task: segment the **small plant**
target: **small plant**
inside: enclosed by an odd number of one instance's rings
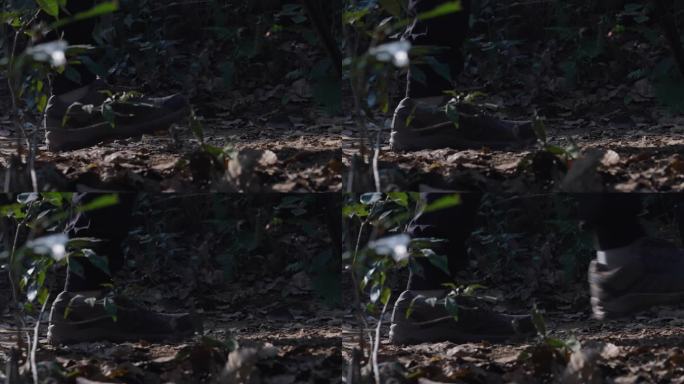
[[[13,311],[17,328],[17,351],[19,357],[24,356],[35,382],[38,382],[37,364],[35,354],[37,348],[41,319],[47,307],[52,291],[62,289],[54,275],[57,267],[67,267],[71,273],[83,275],[83,269],[79,260],[88,259],[91,263],[105,272],[109,273],[107,259],[97,254],[91,247],[98,243],[98,239],[90,238],[71,238],[66,234],[73,230],[76,222],[69,219],[75,214],[93,210],[116,204],[118,200],[117,195],[103,195],[85,204],[74,203],[73,193],[24,193],[18,195],[14,204],[0,206],[0,215],[9,224],[4,233],[12,233],[12,241],[9,248],[0,253],[1,271],[7,271],[12,296],[10,306]],[[28,347],[21,330],[26,328],[26,320],[28,316],[37,316],[33,335],[29,336]],[[116,317],[115,307],[109,305],[110,313]]]
[[[347,250],[343,255],[343,263],[351,278],[353,287],[355,313],[360,325],[358,336],[359,346],[355,356],[362,356],[372,368],[376,381],[380,381],[377,363],[377,357],[380,341],[380,331],[383,319],[392,301],[392,286],[401,270],[413,263],[416,258],[425,258],[432,264],[448,273],[447,257],[432,250],[445,240],[434,238],[412,238],[405,233],[411,220],[418,211],[427,212],[448,208],[461,203],[459,194],[449,194],[427,205],[422,201],[418,193],[395,192],[385,194],[377,193],[369,193],[361,195],[356,202],[354,195],[349,195],[342,211],[347,227]],[[455,295],[472,294],[477,287],[460,287],[455,284],[450,286],[454,291],[443,301],[449,314],[458,317]],[[377,322],[373,327],[367,322],[367,315],[377,316]],[[435,301],[435,305],[443,304]]]

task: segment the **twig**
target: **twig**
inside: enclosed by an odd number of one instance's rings
[[[354,293],[355,309],[354,311],[358,319],[361,323],[362,327],[359,331],[359,346],[361,351],[365,351],[365,343],[363,334],[365,329],[368,329],[368,325],[364,315],[360,312],[361,304],[361,300],[359,292],[358,293],[359,286],[355,271],[356,261],[362,238],[363,229],[367,223],[367,219],[360,224],[359,232],[356,243],[350,270],[351,272],[352,283],[354,287],[353,291]]]
[[[15,34],[11,51],[8,69],[8,76],[7,80],[11,98],[13,114],[15,118],[14,122],[18,132],[21,132],[21,137],[17,137],[17,152],[19,155],[22,144],[22,138],[25,138],[29,151],[27,160],[31,179],[34,192],[37,192],[37,184],[36,175],[34,167],[35,163],[35,154],[33,150],[33,146],[24,128],[24,119],[18,108],[17,99],[17,93],[15,87],[14,81],[12,80],[15,75],[16,53],[19,36],[23,34],[26,29],[29,25],[33,24],[40,14],[41,10],[38,10],[29,21],[23,24],[19,30]],[[5,190],[10,190],[8,175],[5,180]]]
[[[382,321],[387,309],[390,302],[391,294],[387,301],[386,301],[380,314],[375,332],[375,338],[373,347],[372,358],[373,369],[375,378],[377,384],[382,384],[380,380],[380,375],[378,361],[378,354],[380,342],[380,337]]]
[[[382,129],[380,129],[377,134],[372,166],[374,179],[375,183],[376,192],[380,193],[382,192],[381,183],[378,164],[379,160],[380,149],[381,135]]]
[[[12,172],[12,161],[9,161],[7,167],[5,171],[5,178],[3,188],[4,193],[6,194],[10,193],[11,180],[10,176]]]
[[[38,348],[39,331],[41,322],[40,321],[45,311],[47,304],[49,300],[49,293],[43,304],[37,320],[36,322],[30,356],[31,367],[33,378],[34,384],[39,384],[39,380],[37,367],[36,356],[37,346]]]

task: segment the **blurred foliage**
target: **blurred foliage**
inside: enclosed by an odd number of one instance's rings
[[[410,265],[415,266],[415,258],[425,258],[440,269],[448,271],[446,255],[433,251],[434,246],[442,243],[444,239],[430,238],[412,238],[405,233],[411,220],[419,212],[431,212],[461,204],[460,196],[456,194],[449,194],[429,204],[425,204],[419,193],[393,192],[388,194],[370,193],[359,195],[348,195],[342,211],[343,217],[347,222],[346,240],[347,248],[343,254],[343,261],[345,268],[351,274],[355,290],[362,294],[358,304],[362,304],[369,313],[377,314],[382,307],[388,305],[392,297],[392,289],[403,275],[399,272]],[[460,288],[454,285],[453,289]]]
[[[340,301],[340,255],[332,240],[338,228],[340,206],[334,195],[248,195],[208,194],[169,196],[139,195],[134,216],[135,222],[125,246],[129,268],[122,280],[139,278],[148,285],[162,285],[177,277],[183,278],[183,285],[190,288],[188,293],[214,292],[226,282],[291,276],[301,272],[309,277],[314,293],[333,306]],[[1,206],[4,245],[0,257],[3,273],[10,272],[17,291],[24,295],[17,301],[30,310],[35,302],[43,304],[50,290],[61,290],[63,283],[56,275],[66,264],[75,274],[80,272],[78,258],[87,258],[96,266],[109,273],[107,260],[88,247],[99,239],[70,238],[66,235],[76,224],[71,218],[74,212],[100,208],[117,202],[117,195],[104,195],[86,204],[73,204],[71,193],[42,193],[38,194],[22,194]]]
[[[646,78],[654,85],[657,101],[675,111],[681,111],[684,106],[684,81],[663,33],[663,25],[656,12],[653,1],[640,2],[627,0],[591,1],[575,0],[520,2],[497,0],[472,0],[471,26],[470,38],[466,43],[465,54],[476,52],[487,57],[487,67],[480,70],[493,82],[504,76],[516,76],[512,70],[531,72],[541,76],[563,76],[567,90],[577,89],[578,84],[587,84],[593,81],[609,81],[630,84]],[[346,0],[342,23],[354,31],[345,43],[351,55],[348,61],[352,82],[360,64],[364,64],[368,72],[367,84],[370,90],[363,94],[367,106],[379,111],[388,112],[388,100],[395,90],[387,85],[396,75],[390,66],[382,66],[375,62],[369,62],[364,52],[377,52],[375,48],[398,40],[407,21],[404,2],[371,0],[365,1]],[[676,25],[684,26],[684,2],[666,1]],[[429,60],[429,52],[423,52],[424,47],[407,47],[412,60]],[[390,63],[393,61],[370,55],[381,63]],[[634,101],[627,98],[623,101],[628,104]],[[396,65],[404,71],[405,65]]]
[[[120,0],[110,2],[118,11],[100,19],[94,35],[96,46],[89,51],[66,52],[70,62],[81,62],[92,72],[103,77],[111,76],[120,82],[146,86],[155,91],[182,90],[190,96],[208,101],[216,101],[229,96],[232,91],[304,79],[311,83],[316,103],[329,112],[336,112],[340,109],[339,80],[335,75],[331,59],[320,52],[319,37],[310,25],[309,16],[299,1],[261,0],[210,0],[198,2],[147,0]],[[0,9],[0,22],[4,31],[0,36],[0,47],[3,53],[0,66],[10,70],[14,33],[19,32],[18,53],[32,46],[54,27],[39,23],[33,17],[38,9],[38,3],[26,0],[13,0],[4,3]],[[17,82],[21,82],[21,93],[28,108],[41,112],[45,105],[48,89],[45,69],[30,67],[16,74]],[[322,3],[319,12],[328,22],[332,35],[337,37],[339,10],[334,1]],[[45,0],[43,10],[64,5],[68,0]],[[79,74],[69,67],[57,68],[76,81]],[[283,93],[282,104],[289,103],[288,94]],[[305,50],[307,45],[315,50]]]
[[[546,295],[552,292],[574,294],[573,290],[585,286],[588,264],[596,255],[590,228],[581,225],[577,197],[567,194],[552,194],[530,197],[500,194],[484,194],[481,198],[473,231],[466,243],[469,263],[454,278],[454,289],[463,291],[480,283],[492,288],[515,287],[514,291],[508,290],[505,297],[528,301],[538,294]],[[376,314],[390,298],[394,288],[403,289],[406,283],[406,267],[417,258],[427,257],[430,262],[448,273],[446,256],[435,252],[443,239],[412,239],[404,233],[417,211],[442,209],[461,203],[462,195],[447,195],[425,207],[418,193],[399,193],[348,195],[343,210],[343,216],[347,222],[345,237],[346,250],[343,257],[345,269],[355,277],[362,305],[371,313]],[[682,197],[662,195],[643,195],[640,218],[648,235],[669,240],[681,244],[684,213]],[[456,221],[451,225],[458,226]]]
[[[235,194],[207,194],[203,195],[175,196],[140,195],[135,215],[135,225],[126,244],[130,273],[138,275],[153,284],[163,284],[173,278],[184,279],[184,284],[199,293],[213,291],[226,282],[290,276],[302,271],[309,276],[316,294],[332,305],[340,302],[340,270],[339,239],[333,240],[339,230],[339,204],[335,195]]]
[[[82,275],[79,259],[88,259],[92,264],[109,274],[106,258],[96,253],[92,248],[99,239],[70,237],[65,234],[73,229],[77,222],[69,219],[76,213],[90,211],[116,204],[118,200],[117,195],[103,195],[84,204],[74,199],[72,193],[24,193],[16,196],[13,203],[10,198],[3,198],[0,203],[8,203],[0,207],[0,216],[2,220],[3,245],[0,249],[0,270],[9,277],[14,304],[31,313],[45,303],[51,290],[56,288],[60,290],[63,282],[57,282],[54,273],[57,267],[67,267],[74,273]]]

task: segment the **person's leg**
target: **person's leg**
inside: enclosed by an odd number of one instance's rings
[[[632,261],[628,258],[635,256],[631,253],[623,251],[646,235],[638,217],[642,209],[640,196],[635,194],[619,194],[589,194],[577,196],[579,203],[579,216],[586,228],[592,232],[594,240],[594,245],[597,252],[597,261],[605,265],[616,266]]]
[[[478,342],[484,340],[495,342],[504,341],[515,337],[533,333],[534,327],[529,316],[518,316],[496,313],[485,309],[477,299],[453,295],[444,284],[454,282],[454,274],[467,265],[466,241],[474,227],[476,217],[481,197],[480,193],[460,194],[462,204],[449,208],[427,213],[419,213],[412,222],[408,232],[413,238],[420,237],[441,238],[447,241],[445,246],[433,250],[447,257],[449,274],[435,266],[423,257],[411,261],[409,279],[406,290],[400,295],[395,303],[390,330],[390,341],[395,344],[409,344],[446,341],[459,342]],[[422,194],[426,204],[436,201],[446,194]],[[456,305],[459,317],[455,320],[451,311]],[[411,315],[406,315],[411,307]]]
[[[64,291],[58,295],[52,306],[48,331],[48,340],[54,345],[82,342],[108,340],[112,341],[159,340],[188,336],[201,329],[201,324],[195,316],[186,313],[178,314],[167,314],[157,313],[144,308],[128,298],[115,294],[112,290],[112,276],[125,264],[121,245],[128,233],[136,196],[132,194],[119,194],[119,204],[113,206],[82,213],[73,218],[76,228],[69,236],[76,237],[90,237],[102,241],[93,249],[97,255],[107,260],[108,274],[84,257],[73,258],[70,263],[76,262],[79,267],[69,266]],[[101,195],[95,194],[76,194],[73,201],[80,205],[93,201]]]
[[[453,283],[453,277],[457,271],[467,266],[467,252],[465,243],[473,230],[481,196],[479,193],[466,193],[460,195],[462,201],[459,205],[427,213],[419,213],[410,224],[408,232],[413,238],[435,238],[447,240],[443,247],[435,248],[436,252],[446,256],[450,272],[449,275],[425,258],[412,259],[407,290],[438,290],[445,289],[444,283]],[[432,203],[446,195],[432,192],[423,195],[426,205]]]
[[[577,196],[580,217],[594,235],[597,258],[590,263],[588,276],[591,293],[591,303],[594,317],[600,319],[621,317],[657,305],[676,304],[684,302],[684,251],[671,243],[656,239],[648,238],[638,219],[641,208],[641,199],[643,195],[633,194],[592,194]]]
[[[52,95],[62,95],[75,90],[91,83],[96,80],[96,75],[87,69],[85,65],[79,63],[70,65],[72,75],[67,76],[65,72],[59,73],[54,73],[49,76]],[[68,24],[57,31],[52,32],[47,38],[53,40],[60,38],[64,39],[69,45],[94,45],[93,32],[95,28],[97,19],[93,18],[89,18]],[[79,13],[86,11],[95,5],[95,0],[69,0],[67,3],[67,13],[60,9],[60,18],[64,18]],[[40,20],[49,24],[55,20],[50,16],[41,11]]]
[[[424,57],[413,57],[407,76],[406,96],[395,109],[390,140],[390,145],[393,150],[404,151],[450,147],[459,149],[476,148],[487,146],[491,148],[502,148],[529,144],[536,139],[530,122],[517,122],[500,120],[485,114],[478,108],[461,102],[449,103],[449,108],[454,109],[450,114],[444,113],[449,99],[446,92],[454,90],[454,81],[463,68],[463,44],[468,34],[471,8],[470,0],[461,0],[462,9],[442,16],[421,20],[417,16],[444,4],[441,0],[409,0],[409,16],[415,18],[403,38],[412,43],[413,51],[429,51]]]
[[[71,235],[73,237],[86,237],[98,239],[102,242],[93,247],[96,253],[107,260],[109,274],[104,271],[85,258],[77,258],[79,272],[75,273],[73,268],[68,270],[64,291],[74,292],[100,290],[112,284],[112,276],[124,265],[124,256],[122,252],[122,243],[126,237],[130,228],[132,212],[134,207],[136,195],[131,193],[122,193],[118,195],[119,203],[115,205],[79,214],[75,219],[75,229]],[[97,198],[99,194],[75,194],[74,202],[81,205],[86,204]]]
[[[405,38],[417,47],[433,47],[437,50],[428,56],[427,60],[410,66],[407,77],[406,97],[417,98],[444,96],[444,92],[454,90],[453,81],[463,69],[463,56],[462,47],[469,30],[470,0],[461,0],[462,10],[439,17],[422,20],[416,19],[417,15],[430,11],[443,4],[442,0],[410,0],[408,5],[409,17],[415,18],[405,33]],[[440,73],[437,69],[440,64],[448,70]]]
[[[99,79],[82,63],[71,63],[64,72],[50,75],[51,95],[45,110],[44,127],[46,131],[46,143],[49,151],[59,151],[75,149],[91,146],[108,139],[136,137],[159,130],[166,129],[172,124],[184,118],[190,109],[187,99],[179,94],[159,98],[145,97],[130,98],[126,101],[115,101],[109,97],[116,92],[103,79]],[[93,36],[97,18],[88,18],[83,20],[71,23],[46,37],[50,40],[61,38],[71,45],[83,44],[96,45]],[[97,3],[93,0],[68,0],[67,5],[67,12],[61,11],[60,18],[86,11]],[[41,18],[46,24],[54,20],[48,15],[43,14]],[[114,110],[114,120],[106,116],[105,110]],[[102,106],[108,101],[108,109]]]

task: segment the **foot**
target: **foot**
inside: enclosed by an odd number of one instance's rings
[[[536,139],[531,122],[527,121],[508,121],[486,116],[472,107],[450,102],[445,98],[433,98],[421,100],[405,98],[399,104],[394,113],[390,143],[392,150],[399,151],[407,151],[444,148],[467,149],[486,147],[497,149],[533,144]],[[447,103],[453,112],[454,118],[448,118]],[[457,125],[454,120],[458,121]]]
[[[591,304],[594,316],[598,319],[618,318],[657,305],[668,305],[684,303],[684,251],[667,242],[648,238],[639,240],[630,247],[636,254],[632,262],[619,267],[611,268],[596,261],[592,261],[589,268],[589,279],[591,294]]]
[[[53,303],[50,315],[48,331],[48,341],[54,345],[67,344],[83,342],[106,341],[118,342],[144,340],[155,341],[184,338],[202,330],[201,321],[189,314],[161,314],[143,308],[122,297],[116,297],[96,291],[94,292],[61,292]]]
[[[509,315],[497,313],[478,307],[476,300],[469,298],[456,298],[458,319],[454,318],[445,307],[447,290],[437,291],[404,291],[396,301],[392,317],[392,324],[390,328],[390,341],[394,344],[414,344],[428,342],[436,342],[449,341],[456,343],[462,343],[486,341],[493,342],[501,342],[511,339],[533,335],[535,331],[530,315]],[[409,317],[406,316],[408,308],[412,306],[412,310]]]
[[[53,96],[49,99],[45,112],[44,125],[46,132],[46,143],[49,151],[61,151],[87,147],[109,139],[133,137],[167,128],[187,115],[189,108],[187,100],[182,96],[177,94],[161,98],[151,98],[135,95],[113,96],[107,85],[101,80],[97,80],[91,84],[65,95]]]

